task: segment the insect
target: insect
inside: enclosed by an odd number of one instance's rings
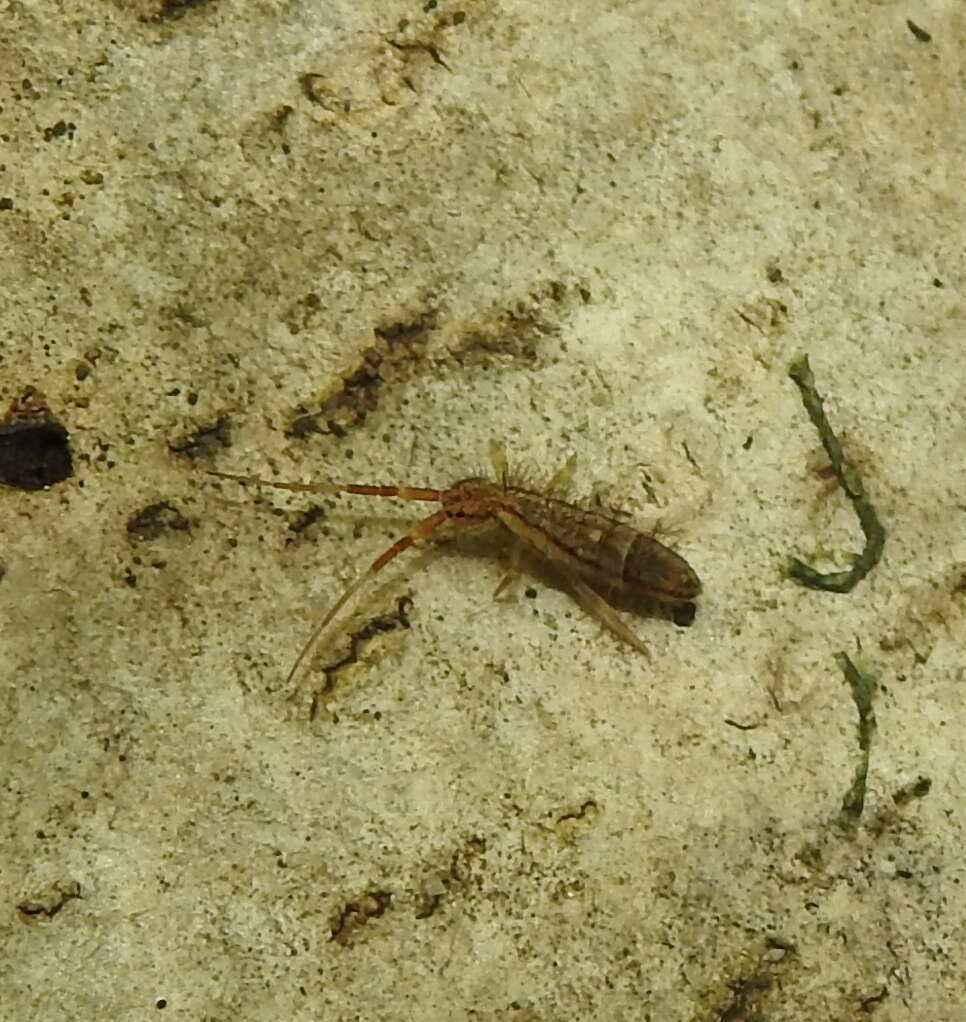
[[[445,489],[356,484],[341,485],[281,482],[215,471],[207,473],[219,478],[299,492],[343,493],[439,503],[440,508],[421,520],[380,555],[345,588],[316,625],[285,679],[290,681],[325,628],[363,584],[404,551],[445,523],[460,528],[498,522],[512,538],[510,569],[493,594],[498,595],[519,573],[522,554],[527,548],[560,573],[578,604],[631,646],[644,654],[648,649],[617,615],[614,606],[633,607],[645,601],[658,601],[678,608],[689,607],[701,591],[701,581],[685,559],[661,542],[599,511],[582,508],[549,495],[570,478],[575,457],[553,476],[543,494],[509,482],[505,452],[500,444],[490,443],[490,457],[499,482],[476,476],[464,479]]]

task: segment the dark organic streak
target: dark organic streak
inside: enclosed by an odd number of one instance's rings
[[[411,628],[408,614],[414,605],[411,597],[403,596],[398,599],[394,613],[377,616],[369,621],[361,628],[351,634],[349,650],[340,660],[324,668],[325,681],[321,690],[314,693],[310,705],[309,718],[314,719],[316,715],[320,696],[331,691],[334,686],[336,677],[343,668],[358,663],[363,645],[377,635],[393,631],[399,628]]]

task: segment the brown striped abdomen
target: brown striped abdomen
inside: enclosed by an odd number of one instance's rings
[[[701,592],[700,580],[685,559],[656,539],[602,514],[522,490],[510,490],[505,510],[516,515],[532,534],[525,537],[550,559],[564,562],[583,577],[605,598],[610,593],[632,598],[652,598],[674,603],[683,603],[695,599]]]

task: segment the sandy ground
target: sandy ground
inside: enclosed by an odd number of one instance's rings
[[[957,1021],[965,1018],[966,672],[966,465],[964,11],[940,0],[915,5],[542,2],[404,3],[131,0],[73,5],[5,3],[0,51],[0,370],[4,405],[34,386],[69,432],[75,474],[45,490],[2,489],[0,975],[3,1019],[405,1020]],[[665,537],[700,573],[705,589],[693,626],[625,615],[650,655],[625,647],[543,575],[492,599],[507,553],[500,535],[450,537],[395,560],[324,633],[304,672],[285,678],[321,607],[429,506],[242,487],[204,474],[210,468],[280,479],[445,486],[484,467],[491,438],[538,481],[575,453],[573,492]],[[864,537],[787,370],[807,353],[828,412],[886,530],[884,558],[850,594],[813,591],[787,578],[791,554],[829,570],[848,568]],[[863,683],[847,683],[842,652]]]

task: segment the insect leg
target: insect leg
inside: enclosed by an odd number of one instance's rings
[[[387,563],[421,539],[427,536],[449,516],[443,509],[418,522],[415,526],[372,562],[370,566],[347,586],[337,600],[329,607],[313,630],[309,638],[300,651],[286,678],[286,683],[290,682],[308,653],[324,629],[347,602],[362,586],[371,577],[380,571]]]
[[[505,489],[508,484],[508,465],[505,447],[501,442],[490,439],[488,446],[488,453],[491,465],[499,483]]]
[[[613,608],[603,598],[581,579],[567,575],[566,580],[576,601],[587,613],[596,618],[619,638],[643,654],[649,655],[649,650],[640,638],[626,626]]]
[[[568,459],[554,474],[549,481],[546,487],[546,491],[548,494],[561,487],[565,486],[570,482],[577,460],[577,454],[572,454]]]
[[[519,539],[514,535],[511,548],[508,569],[494,591],[492,599],[497,599],[502,592],[515,582],[520,573],[520,565],[522,560],[523,546]],[[567,484],[571,477],[578,457],[573,453],[564,465],[555,472],[546,486],[547,493]],[[502,476],[505,484],[506,462],[504,447],[499,442],[490,441],[490,453],[495,471]]]
[[[523,548],[521,542],[512,536],[511,543],[511,548],[508,567],[506,572],[494,590],[492,598],[497,599],[501,593],[516,581],[520,573],[520,565],[522,558]]]

